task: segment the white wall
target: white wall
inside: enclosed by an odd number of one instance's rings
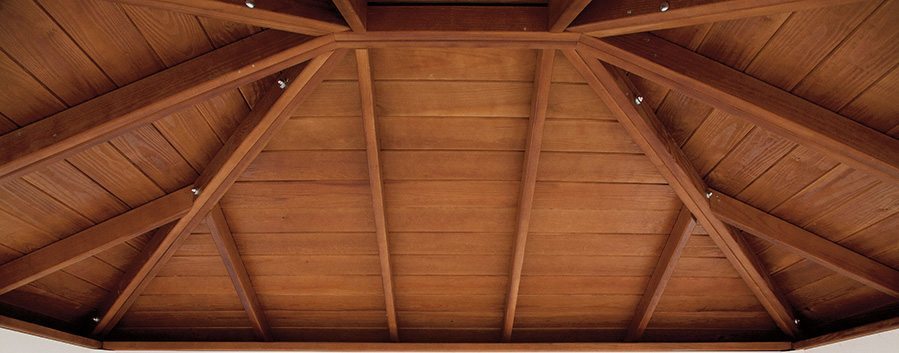
[[[104,351],[87,349],[4,329],[0,329],[0,353],[99,353]],[[823,347],[816,348],[804,351],[810,353],[894,353],[899,352],[899,330],[891,331],[847,341]],[[159,352],[140,352],[144,353],[161,353]]]

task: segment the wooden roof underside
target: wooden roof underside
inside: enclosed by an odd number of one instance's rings
[[[0,325],[85,346],[126,349],[503,350],[616,350],[620,349],[779,350],[812,346],[899,326],[899,107],[892,94],[899,90],[899,1],[669,1],[666,11],[647,1],[325,1],[256,0],[252,10],[241,1],[17,0],[0,2],[0,134]]]

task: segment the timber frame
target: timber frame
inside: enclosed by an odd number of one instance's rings
[[[895,185],[899,184],[899,141],[754,78],[644,32],[659,29],[848,3],[853,1],[769,1],[727,0],[725,5],[702,5],[672,9],[665,17],[654,9],[637,8],[634,16],[608,17],[608,3],[579,0],[552,0],[546,9],[522,8],[512,23],[494,23],[474,9],[448,15],[480,17],[469,30],[461,31],[451,23],[404,23],[391,27],[394,15],[356,0],[333,0],[343,17],[337,19],[287,0],[275,0],[274,10],[218,1],[116,0],[121,2],[222,19],[294,33],[265,31],[96,98],[0,137],[0,181],[18,177],[227,90],[278,72],[288,85],[269,89],[191,187],[179,190],[0,266],[0,295],[125,241],[155,230],[152,241],[106,302],[90,338],[75,335],[0,316],[0,326],[85,347],[115,350],[178,350],[201,349],[230,350],[500,351],[683,350],[789,350],[817,346],[899,327],[897,318],[814,337],[805,334],[798,316],[746,242],[742,232],[750,233],[892,297],[899,297],[899,272],[706,185],[652,112],[638,100],[641,95],[629,78],[629,72],[680,90],[698,100],[739,117]],[[517,227],[501,337],[494,344],[404,344],[398,330],[384,200],[379,138],[368,49],[390,47],[538,48],[539,52],[516,223]],[[273,337],[218,202],[287,118],[287,113],[309,96],[339,60],[353,50],[356,54],[369,175],[390,343],[323,343],[269,342]],[[662,174],[682,202],[682,208],[623,343],[516,344],[511,341],[539,159],[552,67],[556,50],[565,55]],[[260,342],[116,342],[103,340],[189,233],[205,220]],[[693,228],[702,224],[783,333],[795,342],[695,343],[639,343]],[[410,6],[400,10],[415,13],[423,10]],[[533,20],[533,27],[523,31],[521,27]]]

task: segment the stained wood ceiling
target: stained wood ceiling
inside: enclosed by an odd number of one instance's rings
[[[0,199],[0,309],[3,326],[84,345],[117,349],[217,349],[426,350],[546,349],[543,343],[572,343],[555,349],[588,350],[645,349],[779,350],[809,346],[899,326],[899,105],[892,96],[899,88],[899,1],[669,1],[664,12],[657,1],[312,1],[256,0],[250,9],[243,1],[13,0],[0,2]],[[259,341],[335,343],[285,345]]]

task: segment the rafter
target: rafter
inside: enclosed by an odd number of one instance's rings
[[[697,223],[687,207],[682,207],[660,256],[649,282],[626,334],[626,341],[635,341],[641,337],[649,323],[651,318],[674,271],[676,265]]]
[[[899,140],[893,138],[750,76],[650,34],[640,34],[600,39],[582,37],[578,50],[651,80],[681,91],[729,114],[743,118],[758,126],[821,152],[825,155],[856,169],[869,173],[891,184],[899,184]]]
[[[0,266],[0,294],[4,294],[99,253],[140,235],[151,231],[177,219],[186,214],[192,203],[190,188],[185,188],[157,199],[77,233],[69,236],[12,261]]]
[[[425,47],[509,48],[552,49],[575,48],[581,35],[576,33],[520,32],[486,31],[445,31],[371,31],[364,33],[347,32],[334,34],[335,46],[342,48],[372,48]]]
[[[747,284],[781,330],[791,337],[797,335],[796,318],[792,308],[772,282],[767,272],[741,235],[724,223],[713,214],[706,198],[706,186],[677,144],[670,137],[652,112],[636,100],[636,91],[629,79],[620,70],[613,68],[574,50],[564,50],[565,55],[611,110],[621,124],[637,144],[657,167],[684,204],[704,227]]]
[[[74,155],[82,150],[220,94],[300,63],[332,49],[332,38],[310,39],[298,35],[266,31],[201,56],[6,134],[0,137],[0,181],[32,172],[46,165]]]
[[[367,6],[367,31],[458,31],[462,32],[477,31],[543,32],[547,31],[547,8],[534,6],[432,6],[401,5],[397,6]]]
[[[861,0],[746,0],[667,1],[613,0],[611,1],[594,1],[587,7],[568,29],[570,31],[586,33],[597,37],[602,37],[644,32],[752,17],[791,12],[861,1]]]
[[[185,216],[171,226],[155,235],[144,256],[138,260],[138,266],[124,277],[118,289],[105,305],[93,334],[105,335],[113,328],[151,280],[177,250],[186,237],[202,220],[261,151],[275,133],[286,121],[299,104],[311,93],[346,54],[344,49],[320,55],[311,61],[297,74],[298,68],[292,69],[286,76],[289,83],[284,90],[274,87],[265,94],[239,126],[197,180],[194,187],[197,191],[197,196],[192,206]]]
[[[193,0],[111,0],[122,3],[154,8],[241,23],[259,27],[315,36],[336,32],[344,31],[349,29],[343,22],[337,14],[327,7],[318,6],[312,2],[288,0],[260,0],[250,1],[254,7],[247,6],[247,1]]]
[[[807,259],[889,295],[899,298],[899,272],[820,236],[803,229],[768,213],[717,191],[713,191],[711,202],[711,210],[719,218],[751,234],[784,247]]]
[[[538,165],[549,99],[549,94],[555,55],[555,50],[545,49],[539,52],[538,66],[535,74],[534,91],[532,96],[530,116],[522,176],[515,237],[515,242],[512,259],[509,283],[507,294],[502,335],[503,341],[507,342],[511,341],[522,271],[536,185]]]
[[[566,30],[566,29],[591,2],[591,0],[550,0],[548,4],[548,24],[550,32],[561,32]],[[601,0],[599,1],[606,2]]]
[[[378,126],[376,119],[372,76],[370,60],[368,50],[358,48],[355,52],[359,82],[361,101],[363,125],[365,134],[366,148],[374,217],[378,247],[382,281],[389,333],[391,340],[395,342],[399,341],[395,304],[393,278],[391,266],[386,220],[386,208],[384,202],[384,190],[381,165]]]
[[[103,349],[128,351],[189,350],[252,351],[310,351],[333,352],[507,352],[523,352],[527,351],[544,352],[593,352],[676,351],[785,351],[791,348],[790,342],[711,342],[689,343],[614,343],[610,342],[598,343],[390,343],[368,342],[122,342],[110,341],[103,344]]]
[[[368,5],[366,0],[333,0],[333,2],[353,32],[366,32],[367,10]]]

